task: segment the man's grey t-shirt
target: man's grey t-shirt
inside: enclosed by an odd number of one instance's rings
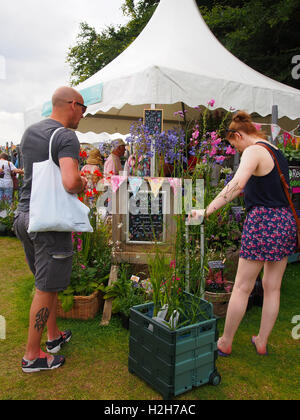
[[[41,162],[49,159],[49,145],[50,139],[54,131],[58,128],[63,127],[61,123],[52,119],[46,119],[27,128],[22,138],[20,147],[23,160],[24,176],[23,186],[21,190],[21,195],[18,207],[18,210],[22,212],[28,212],[30,200],[32,179],[32,168],[34,162]],[[59,166],[59,159],[65,157],[73,158],[79,160],[80,145],[76,133],[66,128],[65,129],[59,130],[54,137],[52,144],[52,157],[55,163]]]

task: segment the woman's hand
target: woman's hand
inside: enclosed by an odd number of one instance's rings
[[[189,212],[188,219],[188,223],[194,224],[192,223],[198,224],[202,224],[206,215],[206,209],[200,209],[198,210],[192,210],[190,214]]]

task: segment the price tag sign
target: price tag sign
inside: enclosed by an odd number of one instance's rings
[[[208,264],[209,268],[214,269],[223,269],[225,268],[225,264],[220,260],[216,261],[209,261]]]

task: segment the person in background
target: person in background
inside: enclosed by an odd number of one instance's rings
[[[113,141],[112,142],[112,146],[111,153],[105,162],[104,167],[104,177],[109,179],[112,175],[119,175],[119,173],[123,170],[120,158],[124,156],[125,152],[125,148],[126,146],[123,140],[122,139],[118,139]]]
[[[61,87],[54,92],[52,99],[53,110],[50,117],[28,127],[23,135],[21,143],[21,149],[24,165],[24,180],[14,225],[15,233],[22,243],[28,264],[35,277],[35,292],[30,309],[28,339],[24,356],[21,363],[22,372],[29,373],[58,368],[64,364],[65,360],[64,356],[56,355],[50,355],[59,352],[61,346],[70,341],[72,334],[70,330],[60,331],[56,319],[58,292],[65,290],[69,285],[71,276],[73,248],[71,232],[46,232],[28,233],[30,202],[32,183],[32,170],[34,162],[40,162],[49,159],[49,142],[52,135],[58,128],[63,128],[54,136],[51,153],[53,160],[60,169],[65,190],[71,194],[83,192],[87,181],[79,173],[79,156],[80,146],[76,133],[70,129],[76,129],[86,110],[81,94],[71,87]],[[41,338],[46,324],[48,337],[46,344],[47,354],[41,350]]]
[[[207,218],[213,213],[237,197],[244,189],[244,197],[247,214],[242,233],[240,255],[235,282],[227,312],[223,336],[218,340],[218,348],[220,356],[227,356],[231,353],[233,340],[239,325],[246,311],[249,297],[258,275],[263,268],[263,282],[264,296],[259,335],[250,337],[258,355],[268,355],[267,345],[269,337],[278,316],[280,303],[280,293],[282,278],[286,268],[288,256],[295,252],[296,244],[296,222],[283,189],[279,173],[272,156],[261,144],[266,144],[275,154],[286,181],[289,185],[289,176],[288,163],[280,150],[266,140],[264,133],[258,130],[253,123],[249,114],[239,110],[234,116],[227,132],[227,141],[242,154],[240,166],[233,178],[210,204],[206,209]],[[192,211],[192,217],[200,216],[200,210]]]
[[[13,197],[13,180],[12,178],[14,174],[23,174],[23,170],[17,169],[13,163],[9,161],[9,156],[5,153],[0,153],[0,171],[1,169],[0,176],[0,202],[5,201],[11,205]]]
[[[147,177],[151,175],[151,158],[146,156],[146,146],[142,144],[133,144],[133,152],[128,158],[124,166],[124,170],[128,176]]]

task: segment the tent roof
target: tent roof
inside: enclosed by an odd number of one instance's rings
[[[171,104],[182,102],[189,106],[206,105],[211,98],[215,99],[217,106],[228,110],[232,107],[236,109],[246,109],[249,113],[256,112],[263,116],[270,115],[273,105],[279,105],[279,117],[286,116],[292,119],[299,117],[300,99],[300,91],[275,81],[257,72],[240,61],[221,45],[205,23],[194,0],[161,0],[151,19],[141,33],[126,50],[104,68],[78,86],[80,90],[103,82],[103,94],[102,101],[88,107],[88,113],[95,114],[99,111],[107,112],[112,108],[120,109],[126,105],[157,104]]]

